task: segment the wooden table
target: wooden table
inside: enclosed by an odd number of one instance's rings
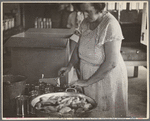
[[[147,61],[125,61],[126,66],[134,66],[134,73],[133,77],[138,77],[138,66],[143,66],[147,67]]]
[[[129,45],[122,46],[121,51],[123,58],[125,62],[126,66],[134,66],[134,73],[133,77],[138,77],[138,66],[145,66],[146,68],[147,64],[147,54],[146,49],[145,47],[141,45],[135,45],[137,44],[131,45],[133,44]]]

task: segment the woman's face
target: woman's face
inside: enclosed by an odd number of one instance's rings
[[[90,3],[84,3],[80,5],[81,10],[84,14],[85,18],[86,18],[90,21],[88,22],[92,22],[96,21],[99,16],[99,14],[95,8],[94,9],[94,5],[93,7]]]

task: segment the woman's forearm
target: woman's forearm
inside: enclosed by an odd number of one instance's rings
[[[69,62],[67,66],[71,69],[79,60],[78,57],[78,44],[77,43],[73,43],[75,44],[74,50],[73,48],[73,53]]]
[[[88,84],[90,85],[99,81],[105,78],[106,75],[117,66],[117,62],[111,62],[107,61],[103,63],[98,69],[88,80]]]
[[[92,76],[88,79],[88,83],[91,84],[92,84],[105,78],[106,75],[116,67],[119,61],[120,52],[121,42],[122,41],[111,41],[113,42],[109,42],[105,43],[104,47],[105,49],[105,60],[104,62]]]

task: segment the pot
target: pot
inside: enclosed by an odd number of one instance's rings
[[[57,113],[46,113],[41,111],[34,108],[35,110],[35,114],[39,117],[58,117],[56,118],[61,117],[88,117],[89,113],[93,110],[92,109],[96,108],[97,104],[93,98],[92,100],[92,98],[80,93],[76,93],[78,92],[76,90],[72,88],[67,88],[65,92],[59,92],[44,94],[39,96],[35,98],[31,101],[31,106],[34,107],[35,107],[36,103],[39,102],[41,97],[45,97],[45,100],[47,96],[47,99],[51,97],[52,96],[77,96],[86,98],[88,101],[88,102],[92,104],[92,107],[90,111],[80,114],[68,115],[69,114],[61,115]],[[74,90],[74,92],[71,92],[71,90]]]
[[[15,106],[15,98],[23,93],[24,93],[25,89],[26,83],[27,78],[23,76],[19,75],[4,75],[3,78],[3,104],[4,117],[9,117],[17,115],[14,113],[16,112],[15,109],[16,109]]]

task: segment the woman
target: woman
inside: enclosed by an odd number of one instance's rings
[[[84,17],[83,13],[79,11],[80,9],[78,5],[78,3],[74,3],[72,4],[74,8],[74,12],[71,13],[68,18],[67,28],[74,29],[80,28],[79,27],[80,25],[84,18]]]
[[[65,21],[69,19],[68,18],[71,12],[70,9],[70,4],[68,3],[61,3],[60,6],[61,19],[60,24],[60,28],[67,28],[67,21]]]
[[[80,60],[80,74],[81,72],[80,80],[79,80],[73,84],[79,86],[84,87],[84,91],[85,95],[89,96],[96,100],[97,104],[97,108],[94,109],[89,117],[95,117],[100,118],[105,117],[103,118],[109,117],[113,118],[114,117],[126,117],[128,109],[128,84],[126,67],[122,57],[120,53],[121,43],[123,39],[122,31],[118,22],[109,12],[103,11],[105,4],[103,3],[100,4],[96,3],[81,3],[80,7],[84,14],[88,16],[82,23],[80,27],[81,36],[79,41],[74,52],[70,61],[67,67],[61,68],[59,72],[65,71],[64,74],[68,73],[70,71],[71,67],[75,65],[77,62],[78,55]]]

